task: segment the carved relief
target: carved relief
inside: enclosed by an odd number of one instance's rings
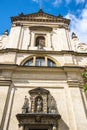
[[[29,100],[25,95],[24,103],[22,109],[22,113],[31,113],[29,112],[36,113],[57,113],[57,109],[55,99],[54,100],[53,96],[50,95],[49,91],[47,91],[44,89],[40,88],[36,88],[36,89],[29,91],[31,98],[30,96],[31,106],[30,108],[29,104]],[[30,110],[28,109],[31,108]]]
[[[4,34],[0,36],[0,49],[4,49],[6,45],[8,37],[8,30],[7,30],[3,33]]]
[[[36,39],[35,47],[36,45],[38,48],[43,49],[44,46],[45,48],[45,38],[42,36],[38,36]]]
[[[39,96],[35,98],[35,112],[42,112],[43,110],[43,100],[41,96]]]
[[[83,43],[80,43],[79,39],[78,38],[74,32],[72,34],[72,38],[74,41],[75,42],[74,47],[75,51],[87,52],[87,44]]]
[[[29,99],[25,96],[24,103],[22,109],[22,114],[18,114],[16,115],[19,122],[19,126],[22,126],[23,128],[23,130],[29,130],[29,128],[34,129],[34,124],[36,129],[37,128],[39,129],[41,128],[39,127],[44,128],[45,125],[45,129],[52,130],[53,128],[53,130],[57,128],[58,128],[58,119],[59,119],[62,117],[58,114],[55,100],[48,90],[44,89],[39,87],[40,88],[36,88],[29,91],[31,104],[31,108],[29,103]],[[29,109],[30,107],[31,109]]]
[[[25,95],[24,103],[22,109],[22,113],[28,113],[29,111],[29,100]]]
[[[77,46],[77,50],[82,51],[86,51],[87,53],[87,44],[83,43],[79,43]]]

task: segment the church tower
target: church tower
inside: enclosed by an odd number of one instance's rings
[[[60,15],[56,16],[49,14],[45,13],[41,8],[38,12],[26,15],[22,13],[18,15],[20,16],[11,17],[12,24],[11,29],[9,35],[7,30],[0,37],[0,121],[1,125],[0,126],[0,130],[87,130],[87,94],[83,92],[83,85],[84,83],[81,75],[83,74],[84,68],[87,64],[87,45],[83,43],[82,44],[74,32],[70,38],[70,27],[69,29],[70,20],[65,18]]]

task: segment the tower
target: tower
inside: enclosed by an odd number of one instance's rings
[[[22,12],[19,16],[11,17],[12,25],[9,36],[7,30],[0,38],[0,96],[0,114],[1,130],[38,130],[36,129],[43,130],[86,130],[87,126],[87,95],[82,91],[83,85],[83,80],[81,76],[82,72],[84,71],[84,67],[87,63],[86,64],[87,58],[87,44],[81,43],[75,33],[72,34],[72,39],[70,36],[70,30],[69,28],[70,20],[62,17],[61,15],[56,16],[49,14],[45,13],[41,8],[38,12],[26,15],[25,16]]]

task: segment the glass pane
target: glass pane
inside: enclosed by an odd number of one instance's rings
[[[45,66],[45,59],[43,58],[36,58],[36,66]]]
[[[27,66],[32,66],[33,64],[33,59],[28,60],[24,65]]]
[[[56,64],[51,60],[49,59],[47,60],[48,66],[53,67],[51,66],[56,66]]]

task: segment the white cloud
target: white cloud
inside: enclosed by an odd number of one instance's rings
[[[66,4],[70,4],[68,3],[72,2],[72,0],[31,0],[34,2],[38,3],[45,2],[49,2],[49,4],[53,4],[53,6],[57,7],[58,6],[62,3],[64,2]],[[75,0],[75,3],[77,4],[82,3],[83,3],[87,0]]]
[[[73,1],[71,0],[64,0],[66,1],[62,0],[54,0],[53,4],[54,6],[58,6],[62,3],[65,2],[63,3],[68,4]],[[75,0],[76,5],[77,4],[83,3],[87,0]]]
[[[56,6],[58,6],[61,2],[62,4],[62,0],[54,0],[53,5]]]
[[[76,0],[76,2],[77,4],[82,3],[86,2],[84,1],[86,0]]]
[[[71,1],[72,0],[65,0],[68,5]]]
[[[38,3],[40,1],[38,0],[31,0],[34,2]]]
[[[75,15],[68,13],[66,17],[70,19],[71,20],[71,24],[70,29],[71,27],[71,32],[75,32],[78,37],[79,38],[81,42],[83,42],[87,43],[87,8],[86,8],[84,9],[83,9],[81,13],[79,18],[78,19]]]

